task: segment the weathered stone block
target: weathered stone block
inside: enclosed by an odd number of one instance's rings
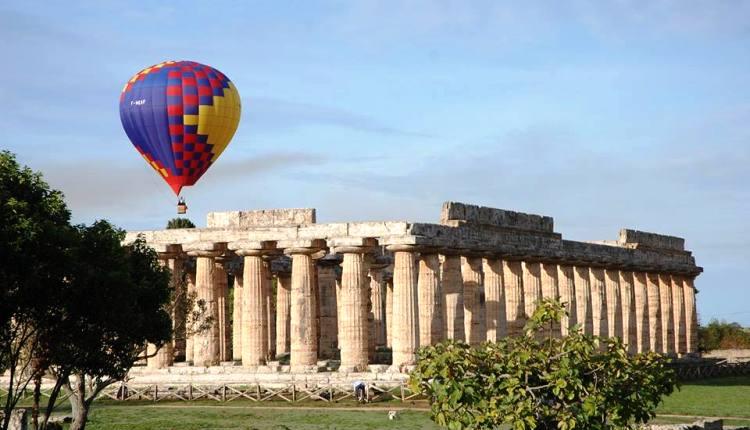
[[[457,202],[445,202],[442,207],[440,224],[446,225],[473,224],[516,229],[552,233],[554,226],[553,218],[551,217],[499,209],[466,204]]]
[[[639,247],[643,247],[659,249],[663,249],[679,251],[684,251],[684,239],[679,237],[665,235],[628,229],[621,229],[618,242],[623,245],[628,244],[634,244]]]
[[[304,209],[276,209],[245,211],[211,212],[207,214],[207,227],[212,228],[241,228],[271,226],[290,226],[308,224],[312,224],[316,222],[316,211],[312,208],[306,208]]]

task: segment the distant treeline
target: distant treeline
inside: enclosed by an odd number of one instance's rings
[[[699,327],[698,337],[699,347],[700,351],[709,351],[719,349],[750,349],[750,331],[739,324],[734,322],[719,321],[714,319],[707,325]]]

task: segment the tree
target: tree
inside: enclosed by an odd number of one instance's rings
[[[0,428],[6,429],[12,411],[24,390],[37,373],[38,363],[34,358],[41,338],[60,315],[57,311],[66,268],[69,261],[67,253],[73,237],[69,224],[70,214],[59,191],[51,190],[40,174],[25,166],[21,167],[12,153],[3,150],[0,154],[0,238],[0,327],[0,371],[8,370],[7,394],[2,405],[5,417],[0,424]]]
[[[191,228],[195,228],[194,223],[187,218],[181,218],[177,217],[179,218],[174,218],[169,220],[167,224],[166,229],[176,229]]]
[[[431,400],[432,419],[438,424],[452,429],[475,428],[495,428],[505,423],[515,429],[609,429],[623,428],[652,419],[662,396],[672,393],[675,385],[674,373],[666,367],[666,359],[655,353],[629,355],[619,339],[605,339],[584,335],[578,326],[566,337],[553,336],[553,325],[559,322],[565,311],[561,303],[545,300],[539,303],[522,336],[506,338],[496,343],[488,342],[476,347],[451,341],[421,349],[418,354],[418,362],[410,381],[413,388],[426,394]]]
[[[738,323],[730,323],[714,319],[706,326],[699,327],[698,334],[698,346],[700,351],[709,351],[719,349],[739,349],[750,348],[750,333]]]

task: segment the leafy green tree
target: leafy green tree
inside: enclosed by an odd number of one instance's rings
[[[195,228],[195,224],[187,218],[183,218],[177,217],[179,218],[174,218],[169,220],[167,224],[166,229],[176,229],[191,228]]]
[[[750,332],[737,323],[731,323],[714,319],[706,326],[699,327],[698,334],[699,351],[708,351],[720,349],[739,349],[750,348]]]
[[[451,341],[421,349],[418,354],[418,362],[410,381],[413,388],[426,394],[431,400],[432,419],[440,425],[453,429],[490,429],[505,424],[517,430],[534,429],[610,429],[625,428],[652,418],[661,398],[675,390],[674,373],[666,367],[668,360],[655,353],[629,355],[619,339],[602,339],[582,334],[578,326],[566,337],[553,336],[553,327],[566,312],[559,302],[545,300],[540,303],[521,336],[504,338],[496,343],[487,342],[475,347]]]
[[[7,394],[1,403],[5,418],[0,423],[0,428],[7,429],[11,411],[28,385],[38,374],[38,362],[35,358],[35,353],[46,330],[52,327],[59,316],[57,311],[62,287],[69,261],[68,250],[73,238],[73,232],[69,225],[70,214],[64,202],[62,193],[51,189],[39,173],[18,164],[14,155],[3,150],[0,154],[0,238],[0,372],[8,370]]]

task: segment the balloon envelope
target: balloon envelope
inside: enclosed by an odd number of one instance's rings
[[[146,160],[165,180],[178,196],[183,186],[193,185],[217,159],[229,143],[237,128],[241,112],[240,97],[232,82],[221,72],[209,66],[189,61],[168,61],[144,69],[131,78],[125,86],[120,96],[120,117],[126,133],[137,150]]]

